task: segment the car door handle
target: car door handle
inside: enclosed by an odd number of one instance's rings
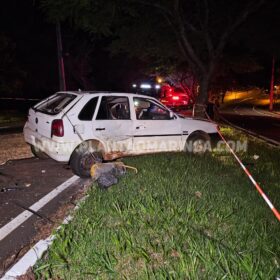
[[[106,129],[104,128],[96,128],[96,131],[104,131]]]
[[[145,129],[146,127],[142,125],[138,126],[135,128],[138,130]]]

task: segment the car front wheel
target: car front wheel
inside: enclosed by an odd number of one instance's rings
[[[208,134],[203,132],[196,132],[198,133],[194,133],[188,137],[185,149],[185,151],[193,154],[197,154],[199,155],[203,154],[211,149],[211,147],[210,138]]]

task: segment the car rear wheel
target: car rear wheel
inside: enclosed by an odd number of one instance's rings
[[[78,175],[80,177],[85,178],[90,177],[90,170],[93,164],[100,162],[102,162],[102,154],[99,152],[91,152],[88,150],[81,149],[77,148],[73,153],[71,157],[70,164],[70,166],[74,174]]]
[[[32,145],[30,146],[32,154],[36,157],[40,159],[48,159],[49,157],[49,156],[36,147]]]
[[[185,151],[193,154],[197,154],[199,155],[203,154],[211,149],[211,147],[210,138],[208,134],[204,132],[196,132],[189,136],[189,137],[186,144]]]

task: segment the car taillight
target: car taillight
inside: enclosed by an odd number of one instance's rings
[[[172,99],[175,100],[179,100],[179,96],[173,96]]]
[[[64,129],[63,120],[61,119],[56,119],[52,121],[51,132],[51,136],[63,137],[64,135]]]

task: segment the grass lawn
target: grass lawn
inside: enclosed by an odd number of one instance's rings
[[[275,279],[279,272],[280,260],[280,224],[251,184],[249,180],[230,155],[226,153],[213,153],[201,157],[186,155],[182,153],[143,156],[124,159],[125,163],[137,167],[139,171],[137,175],[130,173],[121,179],[119,183],[106,191],[94,187],[90,190],[88,199],[76,213],[73,221],[60,230],[54,243],[45,257],[33,269],[38,279],[214,279]],[[280,209],[280,172],[279,149],[271,148],[260,142],[250,142],[248,152],[240,155],[275,205]],[[247,139],[240,134],[229,129],[224,129],[227,138]],[[258,160],[252,159],[255,154],[260,156]]]

